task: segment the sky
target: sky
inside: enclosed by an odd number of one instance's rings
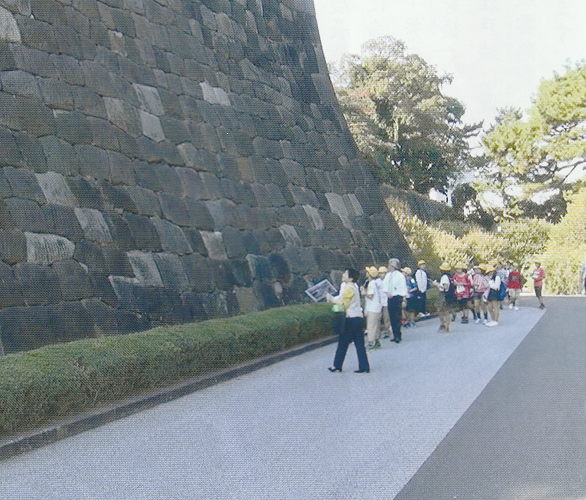
[[[512,106],[527,110],[541,80],[553,78],[555,71],[563,73],[566,62],[580,61],[586,58],[586,1],[582,0],[314,0],[319,29],[326,60],[336,63],[344,53],[359,53],[361,45],[367,40],[388,34],[407,43],[407,52],[417,54],[436,67],[439,74],[450,73],[454,79],[452,85],[444,87],[444,93],[460,100],[466,107],[464,122],[473,123],[484,120],[485,128],[493,122],[498,108]]]

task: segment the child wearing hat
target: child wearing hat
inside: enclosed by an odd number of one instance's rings
[[[455,265],[456,271],[452,279],[456,289],[455,294],[461,316],[461,323],[468,324],[468,309],[470,299],[471,283],[467,271],[467,267],[465,263],[460,262]]]
[[[411,268],[407,267],[403,268],[407,286],[407,294],[405,302],[405,308],[406,328],[415,328],[415,320],[416,316],[419,311],[419,299],[417,294],[418,290],[417,282],[413,277]]]
[[[456,298],[451,296],[450,289],[452,285],[452,278],[450,273],[451,267],[446,261],[440,265],[439,269],[443,272],[439,281],[440,282],[434,282],[438,287],[440,291],[440,300],[438,306],[440,322],[440,327],[438,331],[446,333],[450,331],[450,327],[453,302]]]
[[[361,290],[365,298],[366,331],[367,335],[367,350],[381,347],[380,340],[380,328],[382,309],[381,290],[377,283],[378,271],[377,267],[371,266],[366,269],[367,280]]]

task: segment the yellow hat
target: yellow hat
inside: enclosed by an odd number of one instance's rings
[[[407,267],[405,267],[401,270],[406,274],[411,275],[412,273],[412,272],[411,268]]]
[[[380,266],[378,270],[379,274],[382,273],[387,273],[388,271],[387,267],[383,266]]]
[[[439,269],[443,271],[447,271],[451,270],[451,267],[446,261],[439,266]]]
[[[454,269],[460,269],[465,270],[467,269],[467,265],[462,262],[458,262],[454,267],[456,268]]]
[[[421,259],[423,260],[419,260],[417,264],[418,264],[418,266],[426,264],[425,260]]]
[[[481,263],[477,266],[483,271],[486,272],[487,264],[485,263]]]
[[[489,265],[486,265],[484,270],[485,270],[486,273],[491,273],[495,271],[495,267],[491,264],[487,264]]]
[[[367,271],[368,275],[374,278],[377,277],[379,272],[376,267],[372,266],[366,268],[366,273]]]

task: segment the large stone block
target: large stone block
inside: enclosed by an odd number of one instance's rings
[[[190,254],[181,257],[181,262],[184,272],[187,277],[191,287],[192,291],[199,293],[200,292],[208,292],[213,289],[212,274],[210,266],[210,260],[198,254]]]
[[[47,170],[46,159],[41,142],[34,136],[26,132],[19,132],[14,134],[15,139],[19,148],[26,167],[35,172],[44,172]]]
[[[25,232],[27,255],[27,261],[28,263],[49,265],[64,259],[69,259],[73,257],[75,249],[75,244],[71,241],[63,237],[52,234],[42,234]]]
[[[9,220],[13,222],[17,227],[24,231],[35,232],[39,233],[45,231],[49,225],[45,214],[36,202],[29,200],[14,198],[10,198],[5,201],[8,210]]]
[[[72,258],[53,263],[53,269],[59,281],[62,296],[65,301],[81,300],[92,296],[92,290],[90,278],[87,270]]]
[[[102,213],[98,210],[89,208],[75,208],[74,211],[86,238],[89,240],[104,243],[113,242],[111,233]]]
[[[25,199],[34,201],[38,203],[44,203],[47,201],[42,191],[37,179],[33,173],[25,169],[18,169],[10,167],[6,167],[4,170],[4,175],[9,184],[13,194]]]
[[[0,308],[12,307],[25,305],[21,290],[20,284],[16,278],[11,267],[3,262],[0,262]]]
[[[165,220],[155,218],[152,222],[158,232],[162,247],[164,251],[179,255],[181,255],[194,252],[193,251],[184,233],[180,227]]]
[[[6,129],[0,127],[0,143],[2,146],[0,149],[0,166],[8,165],[13,166],[23,165],[24,161],[19,148],[12,133]]]
[[[160,251],[162,247],[158,233],[154,225],[148,217],[147,217],[126,213],[123,216],[127,223],[131,234],[138,248],[148,251]]]
[[[60,174],[55,172],[49,172],[41,174],[36,174],[36,179],[47,202],[68,207],[74,207],[79,204],[69,186],[66,182],[64,177]]]
[[[183,269],[179,255],[168,253],[158,253],[153,255],[156,264],[162,280],[164,287],[178,293],[188,292],[191,288],[189,281]]]
[[[138,283],[142,285],[159,287],[163,286],[163,283],[152,253],[144,252],[136,250],[128,252],[127,255],[133,269],[135,277],[138,279]]]
[[[62,300],[61,290],[58,278],[52,268],[43,265],[31,263],[19,263],[14,268],[16,278],[20,284],[24,299],[29,306],[38,305],[54,304]]]

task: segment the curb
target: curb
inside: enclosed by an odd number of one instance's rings
[[[238,377],[273,364],[333,343],[337,341],[337,337],[332,336],[263,357],[216,372],[198,376],[165,388],[153,390],[139,396],[127,399],[64,419],[47,426],[10,437],[0,441],[0,461],[53,443],[156,406],[179,398],[197,391]]]

